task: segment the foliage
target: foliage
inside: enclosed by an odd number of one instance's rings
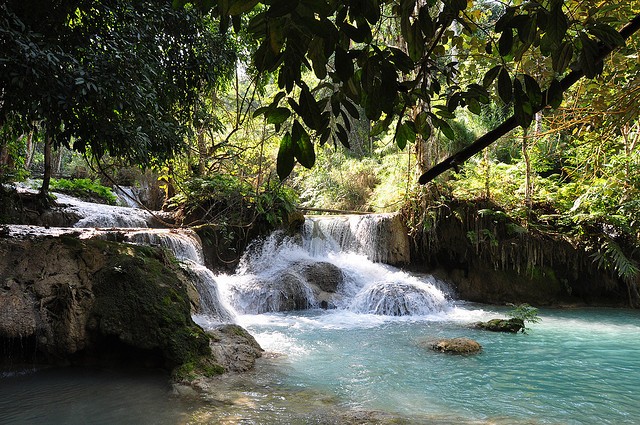
[[[283,223],[290,213],[295,209],[296,201],[296,196],[294,192],[287,188],[275,183],[268,183],[257,191],[248,183],[232,176],[226,175],[215,175],[205,178],[193,178],[186,182],[182,188],[182,192],[171,199],[171,204],[175,207],[180,207],[183,211],[185,224],[199,224],[205,222],[214,223],[221,226],[242,227],[251,226],[262,220],[267,226],[275,227]]]
[[[529,323],[535,324],[540,322],[541,320],[538,309],[529,305],[530,304],[522,303],[524,304],[514,305],[513,308],[506,314],[510,319],[514,319],[521,320],[525,326],[522,327],[522,332],[526,334],[526,324]]]
[[[490,103],[492,90],[506,104],[511,105],[518,125],[528,128],[535,112],[548,104],[558,108],[568,84],[561,85],[560,78],[574,68],[591,79],[603,70],[602,55],[625,42],[611,24],[629,20],[636,11],[625,2],[584,9],[569,2],[554,0],[539,2],[516,2],[502,10],[495,10],[483,1],[450,0],[426,1],[406,0],[329,2],[308,0],[292,3],[287,0],[273,0],[264,5],[255,0],[199,1],[177,0],[177,4],[196,3],[219,18],[223,29],[232,24],[237,31],[242,25],[241,16],[249,12],[254,13],[246,28],[261,43],[252,58],[257,71],[277,73],[278,93],[271,104],[256,111],[278,130],[290,122],[281,141],[278,157],[278,174],[282,180],[291,173],[296,161],[308,168],[315,164],[313,137],[322,145],[329,141],[347,146],[351,119],[361,117],[357,105],[362,107],[367,118],[388,127],[395,121],[395,139],[400,148],[420,137],[427,140],[436,129],[452,140],[455,136],[448,121],[460,107],[480,115],[481,105]],[[482,80],[462,86],[457,78],[459,57],[464,50],[466,57],[486,57]],[[533,56],[540,59],[550,71],[538,79],[526,61]],[[304,78],[304,71],[312,71],[320,82],[313,89]],[[386,29],[398,26],[401,37],[387,37]]]
[[[298,188],[303,206],[316,208],[353,211],[365,211],[371,208],[369,204],[373,190],[379,182],[378,163],[374,160],[367,158],[358,159],[351,157],[340,150],[334,151],[327,148],[319,151],[318,158],[318,167],[311,171],[304,170],[297,173],[294,179],[294,187]]]
[[[640,274],[640,269],[634,261],[627,257],[620,246],[612,238],[604,237],[601,241],[601,245],[598,245],[593,255],[593,259],[600,267],[608,270],[615,271],[616,275],[628,284],[634,284],[636,279]]]
[[[69,180],[64,178],[60,179],[51,179],[51,190],[64,193],[84,199],[88,199],[94,201],[101,201],[108,204],[115,205],[117,200],[116,196],[109,187],[104,186],[97,180],[93,180],[86,178]]]
[[[13,128],[16,133],[37,127],[54,146],[65,146],[100,157],[106,152],[142,166],[167,157],[180,150],[194,106],[201,92],[224,78],[234,64],[234,55],[224,38],[216,33],[213,23],[193,8],[174,10],[169,2],[129,1],[124,0],[88,2],[79,0],[53,3],[47,8],[33,0],[19,1],[11,0],[0,5],[0,44],[4,55],[0,69],[0,79],[3,89],[0,95],[0,126],[4,124],[10,116],[14,117]]]

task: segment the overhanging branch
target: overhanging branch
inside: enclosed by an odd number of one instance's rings
[[[450,169],[455,168],[499,139],[510,131],[517,127],[517,122],[514,114],[497,127],[478,138],[475,142],[439,163],[420,176],[419,181],[420,184],[426,184],[444,172]],[[584,75],[582,68],[571,72],[559,82],[563,94]],[[637,15],[624,27],[618,33],[626,40],[632,35],[640,29],[640,15]],[[611,48],[601,43],[597,59],[597,61],[601,61],[614,50]],[[542,104],[533,110],[534,114],[548,106],[548,102],[542,102]],[[549,88],[543,93],[543,99],[550,99]]]

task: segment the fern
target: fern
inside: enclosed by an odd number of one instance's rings
[[[621,247],[616,242],[609,238],[605,238],[601,246],[593,255],[594,263],[595,261],[600,269],[611,270],[615,272],[619,278],[628,283],[634,282],[640,273],[640,269],[636,263],[625,255]]]

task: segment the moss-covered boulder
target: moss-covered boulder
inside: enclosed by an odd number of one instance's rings
[[[6,237],[0,239],[0,307],[0,362],[20,363],[25,361],[45,364],[94,363],[129,364],[133,363],[170,368],[211,356],[210,337],[191,320],[191,307],[187,289],[189,284],[175,261],[164,250],[100,240],[80,239],[69,235],[58,237],[29,235],[21,238]]]
[[[173,367],[190,361],[199,356],[209,354],[209,339],[203,330],[192,321],[190,313],[190,303],[185,283],[178,277],[176,268],[170,261],[164,252],[156,249],[136,247],[129,252],[119,253],[110,257],[106,264],[95,274],[93,289],[95,301],[89,315],[88,328],[93,331],[93,337],[98,340],[104,337],[114,337],[124,344],[143,350],[159,351],[167,367]]]
[[[478,342],[468,338],[450,338],[448,339],[443,339],[433,342],[430,346],[431,349],[435,351],[452,354],[474,354],[479,352],[482,350],[482,346]]]
[[[479,329],[496,332],[516,333],[523,330],[525,327],[524,320],[516,318],[512,318],[510,319],[492,319],[486,322],[478,322],[473,325],[474,328]]]

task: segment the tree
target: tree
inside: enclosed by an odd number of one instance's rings
[[[46,9],[36,0],[9,0],[0,7],[0,46],[3,53],[0,62],[0,128],[7,126],[16,135],[35,126],[45,134],[45,172],[42,193],[47,193],[50,163],[46,163],[52,147],[64,146],[99,157],[106,153],[123,158],[134,164],[143,165],[169,157],[181,149],[199,93],[228,76],[235,64],[235,54],[212,21],[194,8],[174,9],[169,2],[110,0],[97,1],[69,0],[52,2]]]
[[[259,111],[279,129],[286,127],[278,157],[278,172],[281,178],[288,176],[296,162],[310,168],[315,162],[313,139],[321,145],[330,141],[348,146],[349,119],[359,117],[356,105],[363,106],[367,119],[380,122],[385,129],[394,125],[397,144],[401,146],[414,141],[417,134],[427,141],[435,129],[451,139],[455,136],[449,123],[457,109],[465,108],[474,113],[480,113],[480,105],[490,103],[492,91],[513,108],[513,116],[508,122],[462,153],[452,157],[422,176],[421,182],[425,183],[446,169],[453,168],[515,126],[529,127],[535,113],[547,106],[557,107],[562,102],[562,93],[582,75],[592,78],[602,70],[604,56],[621,45],[640,25],[637,5],[627,1],[608,2],[584,8],[581,2],[555,0],[510,2],[489,28],[478,24],[480,10],[472,5],[488,3],[463,0],[430,0],[419,3],[415,0],[271,0],[261,4],[256,0],[193,1],[175,0],[175,4],[196,3],[219,18],[223,29],[231,25],[237,28],[241,25],[240,16],[250,11],[254,14],[247,28],[261,42],[253,60],[259,71],[276,73],[281,92],[270,105]],[[457,77],[457,52],[464,41],[495,62],[478,82],[460,86]],[[532,51],[544,60],[550,72],[539,82],[522,66],[522,57]],[[402,38],[383,39],[375,37],[382,21],[390,17],[399,21]],[[304,78],[305,71],[312,71],[321,82],[312,88]],[[613,26],[627,21],[631,23],[620,35]],[[418,113],[411,110],[417,104],[424,105]]]

